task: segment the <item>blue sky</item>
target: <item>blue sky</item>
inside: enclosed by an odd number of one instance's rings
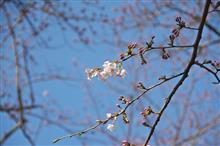
[[[133,59],[126,61],[123,65],[128,72],[127,76],[123,80],[119,78],[112,78],[105,82],[95,79],[88,81],[85,75],[85,68],[101,67],[105,60],[114,60],[118,59],[120,52],[127,50],[124,42],[124,47],[116,46],[116,38],[110,28],[106,25],[97,22],[91,23],[93,28],[97,31],[97,35],[93,35],[89,30],[85,36],[89,37],[93,42],[89,45],[85,45],[79,42],[73,42],[79,37],[70,30],[63,32],[55,19],[49,19],[51,26],[40,35],[44,38],[51,37],[52,40],[48,42],[52,47],[46,47],[42,45],[39,39],[31,40],[31,52],[35,57],[37,64],[31,66],[31,74],[36,75],[43,73],[59,74],[73,78],[73,81],[45,81],[33,84],[37,103],[41,103],[50,109],[57,109],[47,112],[48,118],[57,119],[57,112],[61,116],[67,117],[67,119],[74,124],[62,123],[74,132],[85,128],[87,126],[78,125],[73,123],[85,123],[94,124],[97,118],[104,119],[107,112],[116,111],[117,98],[122,95],[136,97],[139,92],[132,87],[139,81],[143,81],[147,87],[157,82],[158,77],[162,75],[171,75],[183,71],[182,64],[174,58],[167,61],[162,60],[159,56],[160,52],[155,52],[145,55],[150,62],[145,66],[140,66],[139,59]],[[153,34],[156,36],[155,45],[158,45],[167,41],[168,35],[173,28],[167,30],[161,28],[157,29],[153,27],[149,27],[142,30],[130,29],[132,30],[122,30],[120,35],[125,42],[142,42],[141,37],[149,40]],[[68,134],[67,132],[55,126],[48,125],[42,128],[34,139],[37,145],[50,145],[54,138]],[[87,13],[92,14],[93,12],[106,14],[109,17],[113,18],[122,15],[118,12],[114,12],[112,8],[124,6],[130,3],[123,1],[105,1],[98,5],[89,5]],[[168,96],[171,87],[175,84],[177,79],[168,83],[169,86],[163,86],[150,92],[146,97],[151,98],[159,105],[163,104],[161,97]],[[204,77],[198,82],[192,97],[194,98],[203,90],[210,88],[210,92],[215,92],[218,88],[211,84],[206,84],[215,79],[210,75],[204,75]],[[19,130],[4,144],[6,145],[29,145]],[[117,129],[112,135],[117,137],[121,140],[125,140],[128,132],[126,126],[122,124],[122,120],[120,118],[116,124]],[[0,113],[1,123],[1,135],[15,123],[8,119],[6,114]],[[64,140],[55,145],[81,145],[80,141],[86,140],[86,135],[81,138],[73,138]],[[146,136],[148,130],[140,126],[132,133],[131,139],[137,135],[141,138]],[[47,125],[30,116],[28,118],[30,123],[31,129],[36,130],[40,124]],[[94,139],[105,141],[110,141],[99,132],[94,132],[87,134]],[[177,93],[178,99],[179,93],[190,90],[190,76]],[[69,3],[75,12],[83,7],[80,1],[71,1]],[[139,113],[142,107],[133,106],[135,113],[133,126],[138,124]],[[185,60],[189,59],[190,50],[185,50],[174,55],[176,55]],[[169,107],[166,112],[168,117],[172,115],[173,120],[177,119],[175,107]],[[213,108],[217,110],[220,105],[219,101],[216,97],[209,101]],[[191,70],[192,77],[196,77],[198,72],[202,72],[196,67]],[[191,37],[195,37],[196,32],[189,34],[187,29],[181,33]],[[88,27],[85,22],[72,22],[82,26]],[[199,105],[195,110],[206,108],[207,104]],[[40,115],[46,115],[40,110],[35,110],[34,113]],[[27,39],[29,35],[21,32],[22,39]],[[175,16],[172,20],[166,22],[175,26]],[[41,95],[45,90],[49,92],[47,98]],[[168,122],[162,122],[158,127],[166,127]],[[112,44],[103,43],[101,39],[108,39]],[[151,103],[147,100],[143,100],[143,105],[148,105]],[[24,96],[29,96],[26,87],[24,91]],[[4,53],[11,53],[8,49],[4,48]],[[217,56],[208,55],[207,57],[216,59]],[[99,6],[106,7],[103,13]],[[159,21],[165,21],[166,18],[158,18]],[[108,132],[104,125],[101,129]],[[0,22],[5,22],[4,16]],[[94,103],[99,105],[94,109]],[[111,85],[114,90],[109,89],[110,84]],[[41,13],[37,17],[42,18]],[[151,3],[147,2],[149,8]],[[91,144],[96,144],[94,140]],[[206,29],[204,33],[208,33]],[[86,121],[89,117],[90,121]],[[166,118],[162,118],[164,121]]]

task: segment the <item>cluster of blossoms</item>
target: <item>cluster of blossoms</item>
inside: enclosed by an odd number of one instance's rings
[[[48,90],[44,90],[42,93],[43,98],[44,97],[47,97],[49,94]]]
[[[106,116],[108,120],[112,120],[112,123],[108,124],[106,128],[110,131],[111,131],[111,132],[115,130],[115,121],[117,120],[117,116],[118,116],[120,115],[116,112],[117,113],[106,113]],[[122,96],[117,100],[119,100],[123,103],[121,104],[129,104],[130,102],[130,100]],[[126,112],[123,112],[122,115],[123,120],[125,124],[128,124],[129,122]],[[117,107],[121,109],[121,108],[120,104],[116,104]]]
[[[90,80],[94,77],[99,76],[97,77],[101,80],[105,80],[109,77],[113,76],[114,75],[124,78],[126,74],[126,70],[122,68],[122,64],[117,62],[117,61],[112,62],[108,61],[105,61],[103,65],[103,69],[99,68],[90,69],[86,69],[85,71],[87,75],[87,79]]]

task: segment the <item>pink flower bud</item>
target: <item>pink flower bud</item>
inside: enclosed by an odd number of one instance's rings
[[[130,144],[127,140],[123,140],[122,143],[122,145],[120,146],[130,146]]]

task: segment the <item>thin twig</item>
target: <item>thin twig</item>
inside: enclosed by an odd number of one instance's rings
[[[187,26],[182,27],[184,28],[194,30],[200,30],[197,28],[189,27]]]
[[[183,73],[179,73],[179,74],[171,76],[172,77],[166,78],[162,81],[154,85],[149,87],[150,88],[147,88],[140,94],[135,98],[128,103],[124,108],[125,109],[120,110],[120,111],[113,114],[114,115],[117,117],[125,113],[129,106],[130,106],[136,101],[142,97],[145,93],[160,85],[161,85],[166,82],[182,75],[183,75]],[[53,143],[57,143],[57,142],[66,138],[70,138],[74,136],[81,136],[81,135],[86,133],[97,128],[99,126],[103,124],[105,124],[114,117],[110,117],[110,118],[103,120],[97,120],[100,121],[96,124],[82,131],[71,134],[57,138],[53,141]]]
[[[203,68],[209,72],[214,75],[214,76],[218,82],[212,82],[215,84],[220,84],[220,79],[217,74],[219,72],[215,72],[211,70],[211,69],[207,67],[203,64],[198,62],[197,60],[194,64],[202,68]]]
[[[0,106],[0,111],[3,112],[9,112],[13,111],[16,112],[20,112],[20,107],[12,106],[7,107],[3,106]],[[28,110],[40,108],[44,108],[43,107],[42,105],[24,105],[23,108],[23,110]]]
[[[144,55],[144,53],[152,50],[156,50],[159,49],[159,50],[163,48],[165,49],[178,48],[190,48],[194,46],[192,45],[177,45],[179,46],[174,45],[172,46],[157,46],[153,47],[153,46],[149,48],[146,47],[143,53]],[[134,56],[136,56],[140,54],[138,53],[134,53],[121,60],[121,62],[123,62]]]

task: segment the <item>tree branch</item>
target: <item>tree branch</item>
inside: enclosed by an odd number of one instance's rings
[[[23,125],[20,121],[13,127],[12,128],[12,129],[5,133],[1,139],[0,140],[0,145],[3,145],[6,140],[14,133]]]
[[[211,0],[207,0],[205,5],[203,13],[201,23],[200,21],[199,29],[195,42],[193,46],[193,52],[190,60],[186,68],[182,77],[171,92],[166,101],[161,109],[155,122],[154,123],[150,132],[146,139],[144,146],[148,146],[147,145],[151,138],[157,125],[158,124],[163,113],[169,104],[172,98],[178,89],[182,84],[187,77],[190,70],[195,61],[197,55],[199,43],[201,39],[204,26],[208,14],[209,6],[211,2]]]
[[[144,89],[144,91],[139,95],[128,103],[125,107],[125,108],[121,110],[118,112],[114,113],[115,117],[117,117],[125,113],[129,106],[130,106],[136,101],[141,98],[144,94],[158,86],[161,85],[166,82],[173,79],[178,77],[182,75],[183,75],[183,73],[179,73],[179,74],[171,76],[172,77],[167,78],[160,82],[154,85],[149,87],[149,88]],[[96,124],[82,131],[71,134],[57,138],[53,141],[53,143],[57,143],[57,142],[66,138],[70,138],[74,136],[79,136],[88,132],[95,129],[101,125],[103,124],[103,125],[107,123],[107,122],[113,118],[114,117],[110,117],[110,118],[103,120],[97,120],[100,121]]]
[[[214,76],[218,82],[212,82],[215,84],[220,84],[220,79],[217,74],[219,72],[215,72],[211,70],[211,69],[207,67],[203,64],[198,62],[197,60],[195,63],[195,65],[196,65],[206,70],[212,74],[213,76],[214,74]]]

